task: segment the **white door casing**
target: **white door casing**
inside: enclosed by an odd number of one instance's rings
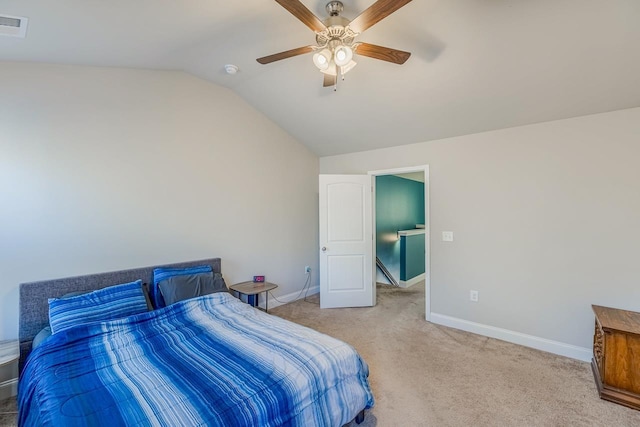
[[[373,279],[373,232],[371,183],[373,178],[369,175],[319,175],[319,182],[320,282],[320,308],[357,307],[376,305]]]

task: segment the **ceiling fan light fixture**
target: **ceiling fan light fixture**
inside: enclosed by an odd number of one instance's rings
[[[341,66],[345,66],[351,62],[353,57],[353,50],[349,46],[343,45],[339,45],[335,50],[334,54],[334,58],[336,65]]]
[[[364,56],[397,64],[404,64],[409,57],[411,53],[354,40],[362,33],[413,0],[375,0],[371,5],[352,20],[342,17],[341,13],[345,8],[340,0],[330,0],[326,7],[329,17],[324,20],[320,19],[299,0],[275,0],[283,7],[315,33],[316,44],[301,47],[258,58],[257,62],[261,64],[267,64],[277,61],[313,52],[313,64],[324,74],[323,87],[337,87],[338,76],[343,76],[357,65],[353,60],[356,50],[359,56]]]
[[[325,48],[318,52],[313,55],[313,61],[315,66],[321,71],[326,70],[329,66],[330,62],[332,58],[331,52]]]
[[[334,76],[337,76],[338,67],[332,62],[328,67],[322,70],[320,70],[322,73]]]
[[[340,72],[343,76],[357,65],[358,64],[354,61],[352,60],[347,64],[345,65],[340,67]]]

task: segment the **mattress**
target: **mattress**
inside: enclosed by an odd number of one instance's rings
[[[218,293],[176,303],[165,308],[120,319],[76,326],[52,335],[29,355],[20,379],[18,400],[20,425],[71,426],[341,426],[354,419],[359,412],[374,405],[374,400],[368,381],[368,365],[350,345],[321,333],[260,311],[225,293]]]

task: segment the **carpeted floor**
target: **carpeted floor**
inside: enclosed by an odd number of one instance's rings
[[[16,402],[15,398],[11,398],[0,402],[0,426],[5,427],[13,427],[17,425],[16,420]]]
[[[352,344],[369,364],[371,384],[377,405],[366,413],[365,421],[359,427],[432,426],[563,426],[640,427],[640,412],[600,399],[597,394],[589,364],[500,341],[428,323],[424,319],[424,286],[416,285],[408,289],[378,286],[378,302],[375,307],[319,310],[317,295],[272,309],[271,313],[326,333]],[[0,402],[0,426],[15,426],[15,415],[1,415],[4,411],[15,411],[15,398]]]
[[[370,366],[370,381],[377,405],[367,413],[362,427],[413,426],[577,426],[640,427],[640,412],[598,398],[589,364],[571,359],[425,322],[424,285],[418,285],[405,289],[379,285],[377,305],[371,308],[318,309],[318,295],[273,309],[271,313],[307,326],[348,342],[358,350]]]

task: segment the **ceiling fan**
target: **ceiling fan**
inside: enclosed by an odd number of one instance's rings
[[[323,22],[298,0],[275,0],[282,6],[302,22],[315,32],[317,45],[305,46],[256,59],[260,64],[267,64],[280,60],[304,54],[314,52],[313,61],[316,66],[324,75],[323,87],[333,86],[335,91],[339,75],[343,78],[346,73],[355,67],[356,63],[353,59],[354,54],[403,65],[412,53],[362,42],[356,42],[355,38],[375,24],[411,1],[412,0],[379,0],[351,21],[339,15],[343,10],[343,4],[339,1],[331,1],[325,6],[329,16]]]

